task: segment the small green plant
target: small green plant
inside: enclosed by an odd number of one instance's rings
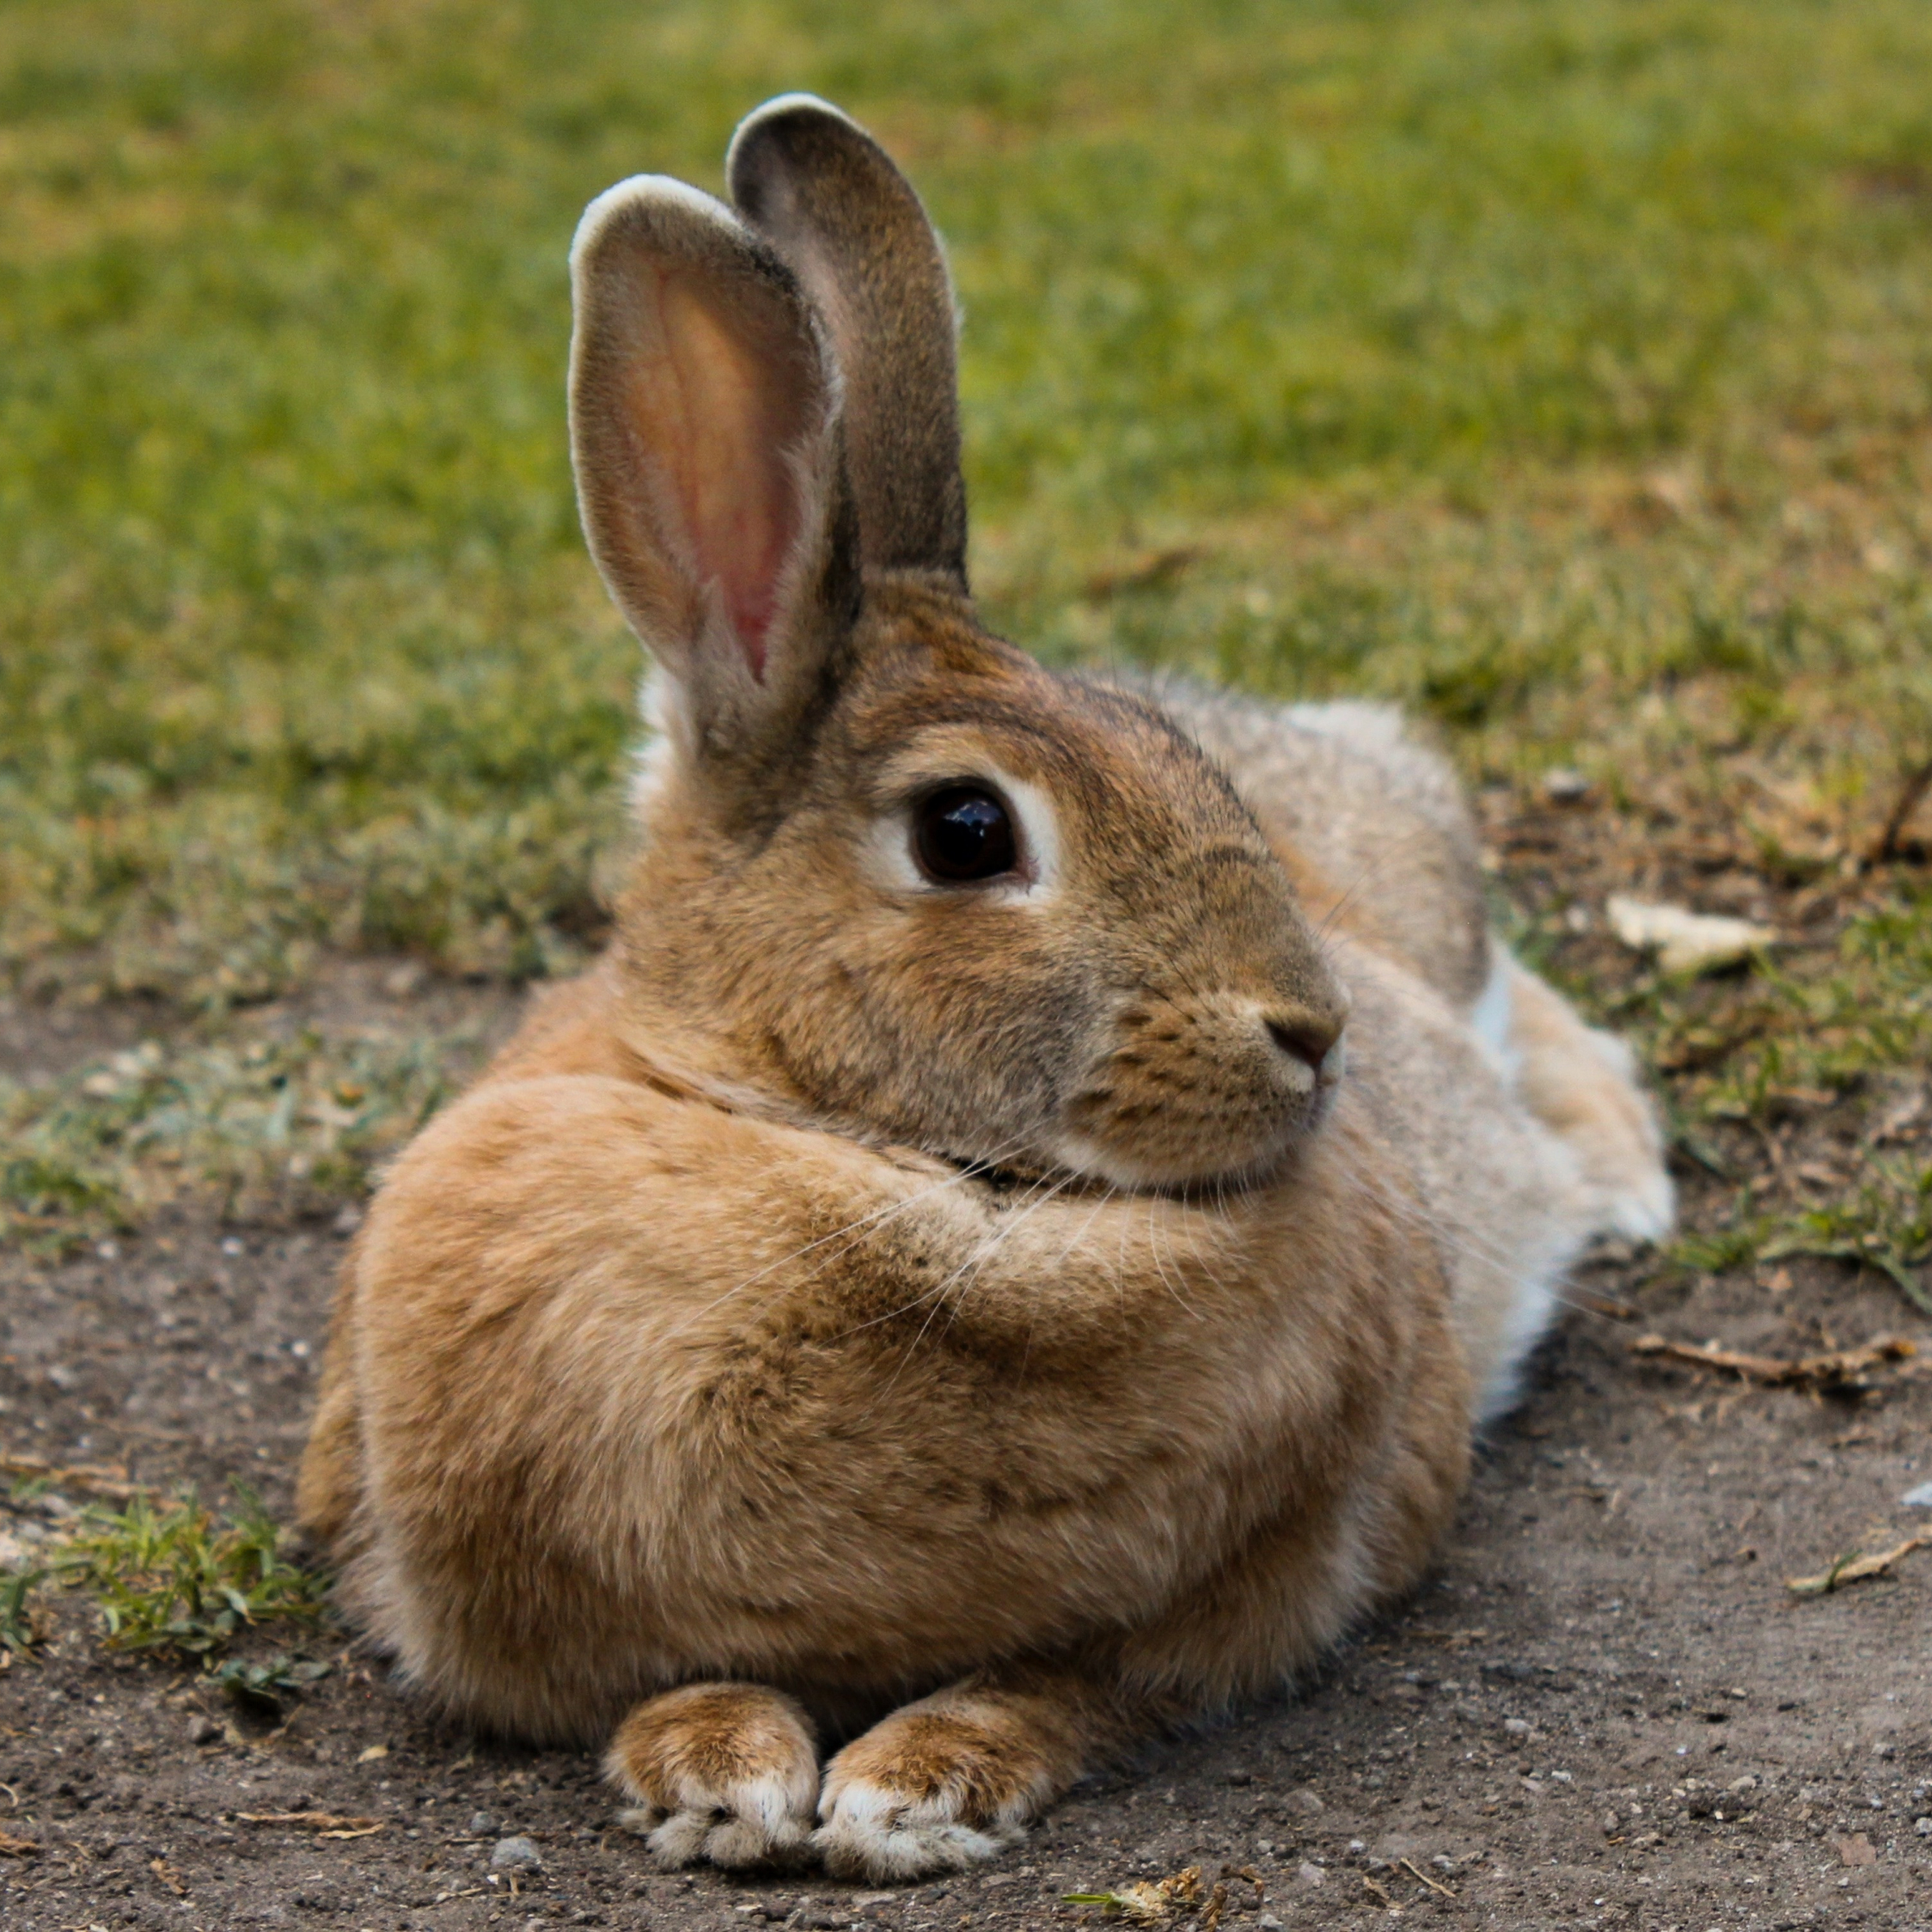
[[[18,1570],[0,1570],[0,1648],[15,1655],[26,1656],[46,1635],[40,1607],[31,1601],[31,1593],[46,1579],[46,1571],[24,1567]]]
[[[1751,1189],[1741,1189],[1727,1225],[1685,1234],[1669,1246],[1669,1258],[1682,1268],[1716,1274],[1798,1256],[1838,1261],[1872,1269],[1889,1279],[1921,1312],[1932,1315],[1932,1290],[1919,1272],[1932,1263],[1932,1167],[1868,1153],[1864,1181],[1850,1196],[1794,1214],[1775,1215],[1755,1208]]]
[[[217,1193],[231,1214],[325,1211],[366,1192],[373,1169],[428,1118],[479,1052],[474,1028],[398,1041],[374,1036],[326,1036],[310,1029],[290,1036],[144,1043],[30,1087],[0,1079],[0,1132],[15,1151],[0,1166],[0,1238],[52,1251],[133,1225],[174,1195],[194,1186]]]
[[[1866,1181],[1855,1195],[1802,1214],[1778,1225],[1758,1250],[1765,1261],[1801,1255],[1850,1262],[1873,1269],[1888,1277],[1921,1312],[1932,1316],[1932,1291],[1917,1272],[1932,1260],[1932,1167],[1870,1158]]]
[[[248,1486],[236,1483],[233,1507],[217,1514],[190,1495],[158,1504],[139,1495],[121,1511],[91,1508],[58,1558],[58,1571],[67,1587],[88,1590],[96,1597],[111,1648],[158,1651],[207,1659],[225,1649],[245,1628],[284,1619],[315,1623],[325,1616],[324,1579],[283,1556],[284,1533]]]
[[[297,1659],[280,1654],[265,1660],[251,1661],[232,1657],[224,1660],[209,1673],[213,1682],[240,1704],[271,1715],[278,1715],[287,1702],[299,1697],[303,1691],[330,1673],[333,1666],[326,1661]]]

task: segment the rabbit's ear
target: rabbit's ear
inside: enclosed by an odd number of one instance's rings
[[[774,738],[803,723],[850,633],[859,598],[856,535],[840,446],[840,376],[820,321],[790,269],[721,204],[670,179],[641,176],[613,186],[586,210],[571,251],[575,315],[570,374],[571,437],[580,510],[590,550],[621,612],[676,679],[695,745],[768,759]]]
[[[740,125],[727,156],[727,179],[735,206],[787,261],[827,320],[846,383],[846,439],[866,567],[931,572],[965,589],[966,511],[957,397],[956,309],[942,248],[914,190],[878,144],[840,111],[809,95],[792,95],[768,102]]]

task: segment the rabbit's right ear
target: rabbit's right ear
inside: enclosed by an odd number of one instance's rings
[[[640,176],[613,186],[586,210],[572,248],[574,318],[570,377],[570,427],[580,511],[590,550],[621,611],[674,678],[688,746],[694,755],[770,767],[810,723],[850,635],[860,598],[856,530],[842,462],[838,370],[817,315],[787,266],[720,203],[669,178]]]

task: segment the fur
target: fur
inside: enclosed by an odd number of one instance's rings
[[[592,205],[573,252],[572,440],[587,534],[614,597],[656,656],[661,737],[636,789],[641,846],[607,959],[547,999],[474,1088],[425,1129],[385,1182],[345,1269],[300,1499],[304,1522],[341,1560],[344,1601],[428,1698],[468,1721],[529,1739],[599,1746],[658,1858],[743,1866],[817,1856],[837,1874],[899,1880],[993,1857],[1071,1782],[1155,1730],[1289,1681],[1366,1612],[1409,1587],[1452,1519],[1477,1421],[1505,1403],[1565,1268],[1595,1232],[1660,1232],[1671,1212],[1656,1130],[1627,1056],[1489,940],[1471,828],[1446,766],[1374,706],[1271,707],[1213,693],[1056,679],[980,626],[965,592],[950,284],[912,191],[871,139],[836,111],[792,96],[753,116],[731,153],[737,213],[673,183],[631,181]],[[1018,827],[1014,866],[980,885],[928,879],[912,854],[921,799],[965,781],[1003,797]]]

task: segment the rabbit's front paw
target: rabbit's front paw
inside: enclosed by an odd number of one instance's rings
[[[1051,1796],[1055,1781],[1024,1727],[990,1700],[947,1699],[903,1708],[847,1747],[828,1764],[819,1809],[822,1822],[813,1840],[828,1872],[836,1877],[875,1881],[905,1881],[983,1863],[1024,1837],[1024,1825]]]
[[[701,1862],[732,1868],[798,1862],[807,1853],[819,1782],[816,1739],[809,1720],[794,1701],[763,1686],[731,1683],[693,1684],[663,1695],[633,1709],[615,1735],[606,1759],[606,1774],[639,1804],[621,1815],[623,1824],[644,1835],[659,1864],[674,1868]]]

